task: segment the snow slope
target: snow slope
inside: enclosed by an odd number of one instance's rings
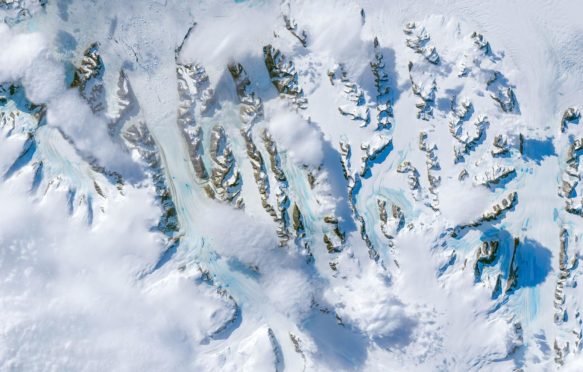
[[[583,208],[580,157],[583,147],[579,110],[583,104],[583,4],[575,0],[502,1],[435,0],[429,1],[328,0],[320,1],[178,1],[0,0],[0,175],[0,317],[0,370],[226,370],[230,371],[543,370],[580,370],[582,343],[580,268]]]

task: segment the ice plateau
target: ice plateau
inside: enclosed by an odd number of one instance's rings
[[[0,371],[583,371],[583,266],[583,127],[583,3],[579,0],[391,0],[125,0],[0,0]]]

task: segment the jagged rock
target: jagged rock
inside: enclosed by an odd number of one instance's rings
[[[413,75],[413,63],[411,61],[408,66],[412,92],[419,98],[415,106],[418,108],[417,118],[424,120],[430,120],[433,116],[433,107],[435,103],[437,88],[436,79],[429,77],[422,81],[416,81]]]
[[[373,61],[370,63],[372,72],[375,80],[377,112],[377,129],[386,129],[391,127],[393,118],[393,109],[390,94],[391,94],[389,86],[389,77],[385,70],[384,57],[380,49],[378,40],[376,36],[373,43],[375,56]]]
[[[433,64],[439,64],[440,60],[439,56],[434,46],[428,45],[430,41],[430,37],[428,33],[424,27],[419,28],[415,22],[409,22],[405,25],[404,32],[407,36],[406,41],[406,45],[417,53],[418,53],[424,56],[426,60]]]
[[[281,166],[281,161],[277,147],[275,142],[267,130],[262,131],[262,138],[270,158],[271,169],[278,183],[278,189],[276,193],[277,203],[279,214],[278,218],[274,221],[279,224],[278,229],[281,245],[285,244],[289,238],[288,227],[289,229],[288,205],[289,207],[288,187],[287,178]]]
[[[341,159],[341,163],[343,171],[344,178],[349,182],[349,187],[353,185],[354,181],[350,168],[351,147],[349,143],[341,141],[339,145],[340,149]]]
[[[580,159],[583,148],[583,137],[573,140],[567,152],[565,171],[562,176],[562,183],[559,191],[559,195],[565,198],[565,210],[572,214],[583,216],[583,199],[577,199],[572,197],[572,195],[581,178],[580,172],[579,171]]]
[[[124,70],[120,70],[117,84],[117,88],[113,97],[109,102],[107,107],[108,111],[106,116],[109,120],[108,129],[110,136],[115,137],[119,136],[123,128],[127,122],[131,121],[139,109],[139,105],[128,78]]]
[[[234,204],[238,208],[243,208],[243,201],[240,195],[241,191],[242,179],[238,169],[223,127],[217,125],[212,129],[210,139],[210,156],[213,163],[210,180],[214,190],[215,195],[218,200]]]
[[[357,220],[359,221],[361,237],[368,249],[369,257],[371,259],[375,261],[379,260],[380,256],[377,250],[372,243],[372,242],[369,237],[366,229],[366,225],[363,217],[359,215],[356,216]]]
[[[296,352],[300,354],[304,354],[303,353],[301,346],[301,340],[297,336],[292,333],[289,334],[289,335],[293,345]]]
[[[407,173],[408,177],[409,187],[411,191],[419,190],[419,173],[415,167],[411,165],[410,161],[404,161],[398,165],[397,170],[398,173]]]
[[[511,340],[511,345],[512,345],[509,351],[508,352],[508,356],[515,354],[518,349],[524,345],[524,334],[522,325],[520,322],[516,322],[512,324],[513,334]]]
[[[483,242],[476,252],[476,261],[474,264],[474,272],[475,280],[477,281],[481,279],[482,271],[482,267],[486,265],[492,265],[497,258],[497,255],[499,247],[499,241],[495,240]]]
[[[306,31],[304,30],[300,30],[296,22],[292,17],[285,15],[283,15],[283,17],[285,24],[287,30],[297,39],[301,43],[303,47],[307,47],[307,41],[308,37]]]
[[[314,189],[316,182],[314,174],[313,175],[312,171],[309,171],[307,175],[308,181],[308,183],[311,189]]]
[[[265,129],[262,133],[262,138],[270,156],[271,168],[279,184],[279,187],[276,193],[277,205],[277,210],[270,204],[269,199],[271,191],[269,179],[267,175],[267,171],[263,157],[254,142],[250,130],[241,129],[241,133],[246,145],[246,152],[253,169],[254,178],[258,187],[262,206],[277,224],[277,234],[280,239],[280,245],[285,245],[289,239],[289,234],[288,230],[289,224],[289,219],[287,211],[289,203],[289,199],[287,189],[287,179],[281,167],[279,155],[275,142],[269,133]]]
[[[395,204],[391,204],[391,212],[390,219],[386,207],[386,201],[381,199],[377,199],[377,205],[379,209],[379,215],[381,223],[381,230],[383,234],[387,239],[392,240],[397,233],[404,227],[405,222],[403,213],[400,207]]]
[[[264,115],[263,108],[263,104],[260,98],[251,90],[250,85],[251,84],[246,72],[241,64],[237,63],[228,65],[228,69],[236,85],[237,94],[240,101],[240,118],[244,125],[244,131],[251,127],[254,123],[262,119]]]
[[[287,184],[286,187],[279,187],[275,195],[277,202],[277,209],[279,212],[279,217],[277,221],[279,224],[277,231],[278,232],[278,236],[282,245],[286,243],[289,238],[289,231],[288,233],[289,225],[289,217],[287,211],[289,204],[289,198],[287,194]]]
[[[177,67],[177,75],[179,99],[178,124],[181,129],[187,145],[190,159],[197,177],[201,182],[207,182],[210,178],[203,159],[204,155],[203,146],[203,133],[201,127],[196,126],[195,116],[197,115],[196,110],[200,113],[206,110],[212,99],[213,92],[210,86],[209,79],[204,68],[198,64],[186,65],[179,65]],[[209,197],[216,198],[216,192],[206,183],[204,187]]]
[[[462,181],[468,177],[469,175],[468,171],[464,168],[459,174],[458,176],[458,180],[461,181]]]
[[[437,156],[434,150],[435,149],[433,146],[431,150],[426,152],[426,163],[428,170],[438,170],[441,168],[440,167]]]
[[[83,58],[82,58],[80,67],[75,71],[75,76],[71,86],[81,86],[91,79],[96,78],[102,74],[104,69],[104,64],[101,57],[99,53],[99,43],[93,43],[90,47],[85,50]]]
[[[429,46],[423,50],[423,56],[430,62],[434,64],[439,64],[440,59],[436,49],[434,46]]]
[[[513,112],[517,102],[513,89],[506,83],[504,78],[500,72],[495,71],[491,79],[487,83],[487,88],[493,92],[490,93],[490,97],[497,102],[503,111],[508,113]]]
[[[503,179],[511,175],[516,173],[515,168],[510,166],[510,167],[503,166],[499,165],[495,165],[489,170],[484,171],[484,173],[480,175],[475,177],[475,183],[481,185],[492,185],[500,183]]]
[[[214,92],[210,85],[209,77],[204,67],[198,64],[187,64],[189,65],[177,64],[177,75],[179,98],[179,120],[186,122],[183,124],[193,124],[195,113],[195,109],[198,109],[199,113],[204,113],[208,108],[212,102]]]
[[[378,157],[381,154],[392,146],[392,139],[384,135],[379,135],[374,136],[372,143],[365,142],[361,144],[361,149],[364,153],[361,163],[360,175],[363,176],[370,170],[372,162],[374,162]]]
[[[263,130],[262,134],[262,138],[264,142],[267,151],[270,156],[271,169],[274,174],[275,178],[280,182],[286,182],[287,179],[281,166],[281,160],[277,148],[276,144],[274,140],[267,130]]]
[[[336,217],[332,216],[325,216],[324,218],[324,222],[330,224],[338,224],[338,219]]]
[[[105,186],[112,186],[122,190],[122,182],[121,177],[118,173],[108,171],[97,163],[96,159],[78,150],[71,138],[58,128],[46,126],[47,105],[35,105],[28,100],[22,86],[11,84],[0,84],[0,128],[6,138],[17,136],[22,143],[21,149],[18,155],[3,172],[3,180],[19,176],[24,169],[32,171],[33,176],[31,180],[30,191],[44,198],[48,194],[49,188],[62,189],[67,189],[67,201],[69,213],[73,215],[80,206],[85,208],[84,214],[85,220],[90,226],[93,222],[95,210],[105,212],[105,204],[101,204],[101,200],[107,199],[113,190]],[[61,171],[66,167],[72,171],[68,172]]]
[[[425,152],[429,151],[429,148],[427,142],[428,135],[426,132],[422,131],[420,131],[419,134],[418,146],[421,151]]]
[[[428,180],[431,187],[430,186],[430,191],[435,194],[435,189],[440,185],[441,181],[441,177],[437,175],[429,174],[428,175]]]
[[[11,136],[15,131],[22,133],[32,134],[37,128],[46,115],[46,105],[35,105],[27,99],[23,87],[19,85],[9,84],[0,84],[0,128],[6,131],[6,136]]]
[[[519,238],[514,238],[513,249],[508,271],[508,277],[506,282],[506,286],[504,292],[507,293],[515,289],[518,283],[518,265],[516,262],[516,255],[520,242]]]
[[[128,147],[136,151],[144,162],[155,187],[156,193],[156,198],[160,205],[163,212],[158,225],[158,229],[169,237],[173,237],[178,231],[179,227],[175,205],[168,187],[166,177],[162,165],[158,148],[146,125],[141,121],[127,128],[123,136],[127,143]]]
[[[501,274],[498,274],[496,278],[495,284],[493,289],[491,298],[494,299],[499,297],[502,291],[502,281]]]
[[[334,261],[330,261],[329,264],[330,267],[332,271],[338,271],[338,266],[337,268],[338,263]]]
[[[466,64],[462,59],[458,64],[457,67],[458,72],[457,73],[457,77],[461,78],[463,77],[467,77],[470,71]]]
[[[145,160],[148,167],[153,168],[158,168],[161,166],[160,159],[155,142],[148,129],[145,123],[141,122],[129,127],[124,134],[124,138],[128,141],[130,148],[136,149],[140,156]]]
[[[188,138],[190,146],[189,147],[189,154],[191,162],[195,171],[195,173],[199,180],[203,181],[207,181],[209,178],[208,172],[205,165],[203,160],[202,135],[202,130],[200,127],[196,127],[196,129],[192,130],[185,130],[185,136]]]
[[[327,234],[323,234],[323,241],[327,249],[328,253],[337,253],[341,252],[341,242],[332,238]]]
[[[470,153],[482,140],[485,135],[486,129],[489,124],[488,118],[483,115],[479,115],[477,119],[473,124],[475,131],[473,135],[467,132],[457,136],[454,133],[454,137],[459,143],[458,145],[454,146],[455,162],[460,162],[464,160],[464,156]]]
[[[491,152],[493,157],[501,156],[508,153],[510,149],[508,143],[508,141],[507,136],[500,134],[496,136],[495,136],[493,141],[493,145],[494,147]]]
[[[581,154],[577,153],[583,149],[583,137],[582,137],[575,139],[571,145],[568,152],[568,162],[579,158],[580,155]]]
[[[511,112],[514,110],[515,102],[515,98],[514,91],[509,87],[499,89],[498,94],[491,94],[492,98],[499,103],[500,107],[506,112]]]
[[[80,66],[76,69],[71,87],[78,87],[82,96],[89,104],[94,113],[105,110],[106,106],[105,101],[105,89],[103,85],[102,78],[105,67],[99,52],[99,43],[93,43],[90,47],[85,50]]]
[[[439,202],[436,189],[438,188],[441,182],[441,177],[433,172],[441,169],[438,158],[436,153],[437,147],[435,144],[429,145],[427,140],[428,138],[427,132],[421,131],[419,135],[419,150],[426,152],[426,163],[428,174],[428,180],[430,185],[429,189],[432,199],[429,205],[435,211],[439,210]]]
[[[483,51],[488,56],[491,52],[491,50],[489,42],[485,40],[484,36],[482,34],[475,32],[474,31],[471,35],[474,44],[478,49]]]
[[[340,246],[345,243],[345,235],[340,229],[339,222],[337,218],[333,216],[325,216],[324,218],[324,222],[332,227],[332,231],[333,235],[331,233],[330,235],[338,244],[336,245]]]
[[[553,348],[555,353],[555,357],[554,359],[555,363],[561,366],[564,364],[565,357],[569,354],[570,351],[569,342],[564,342],[566,343],[560,342],[556,337],[553,346]]]
[[[292,211],[293,228],[294,228],[297,237],[303,237],[305,234],[305,229],[302,215],[297,204],[294,204]]]
[[[402,164],[401,162],[397,168],[397,172],[402,173],[406,173],[410,171],[415,169],[411,164],[409,161],[403,161]]]
[[[568,265],[568,254],[567,252],[569,240],[569,235],[567,229],[563,227],[560,233],[559,267],[559,273],[555,290],[554,309],[555,307],[554,322],[558,325],[566,321],[566,310],[564,306],[565,302],[565,298],[564,287],[567,279],[570,275],[570,269]]]
[[[516,204],[518,200],[516,192],[511,192],[499,202],[491,206],[481,217],[474,221],[470,223],[458,226],[452,230],[451,235],[453,237],[457,236],[458,232],[463,229],[469,227],[476,227],[487,221],[492,221],[498,218],[503,212],[512,208]]]
[[[517,201],[517,192],[511,192],[498,203],[493,205],[490,210],[484,213],[482,217],[483,221],[488,221],[496,219],[499,216],[505,211],[513,207]]]
[[[577,122],[580,118],[581,114],[579,109],[575,107],[569,107],[564,113],[561,120],[561,132],[565,132],[569,123]]]
[[[570,213],[575,215],[582,216],[583,216],[583,199],[567,199],[566,201],[565,210]]]
[[[463,123],[469,119],[473,110],[473,106],[471,102],[467,97],[461,101],[459,105],[455,106],[455,98],[452,102],[452,111],[449,115],[449,130],[452,135],[455,138],[459,140],[460,136],[462,135]]]
[[[254,142],[251,132],[251,127],[254,123],[263,118],[263,105],[260,98],[250,88],[251,83],[241,64],[230,64],[229,69],[237,88],[237,93],[241,102],[240,116],[244,126],[241,130],[241,134],[245,141],[247,155],[252,165],[254,177],[259,190],[262,206],[278,225],[277,232],[281,245],[285,245],[289,239],[289,217],[287,211],[289,203],[287,188],[287,178],[281,167],[280,159],[276,144],[272,137],[266,130],[261,133],[266,149],[270,156],[271,168],[279,184],[279,188],[276,193],[278,214],[276,210],[269,202],[270,186],[264,159]],[[307,251],[309,254],[309,247],[305,245]]]
[[[343,64],[337,64],[327,73],[333,85],[337,78],[344,87],[343,92],[346,98],[350,103],[338,107],[339,112],[343,115],[349,117],[353,120],[362,122],[361,127],[366,126],[370,121],[369,106],[366,101],[364,92],[357,83],[351,82]]]
[[[298,74],[295,70],[293,62],[289,61],[281,52],[270,45],[266,45],[263,49],[265,62],[271,81],[278,91],[281,94],[290,98],[296,107],[303,109],[307,107],[307,101],[299,84]]]
[[[473,105],[469,98],[468,99],[467,97],[462,100],[458,106],[453,109],[454,112],[457,117],[462,120],[465,120],[469,118],[468,115],[469,114],[473,111]]]
[[[349,144],[345,142],[340,142],[342,164],[343,170],[348,181],[348,202],[355,220],[358,222],[361,238],[367,247],[370,258],[375,261],[378,261],[379,257],[379,253],[372,243],[368,235],[365,220],[360,214],[355,205],[355,197],[354,190],[358,188],[362,181],[359,172],[352,176],[350,169],[351,148]],[[340,234],[336,234],[340,237]],[[341,237],[342,241],[343,237]]]
[[[559,193],[559,196],[570,198],[575,188],[578,183],[578,179],[571,174],[570,171],[566,171],[566,172],[563,176],[561,186]]]

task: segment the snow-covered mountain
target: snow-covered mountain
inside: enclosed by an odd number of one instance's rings
[[[218,0],[0,0],[0,337],[0,370],[4,371],[524,371],[583,370],[583,290],[581,286],[583,243],[583,127],[583,3],[577,0],[495,1],[443,0],[230,1]]]

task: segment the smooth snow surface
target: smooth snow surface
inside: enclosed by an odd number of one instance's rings
[[[583,371],[583,290],[581,285],[583,245],[583,121],[583,2],[576,0],[507,1],[431,0],[218,1],[156,0],[0,0],[0,295],[0,371]]]

